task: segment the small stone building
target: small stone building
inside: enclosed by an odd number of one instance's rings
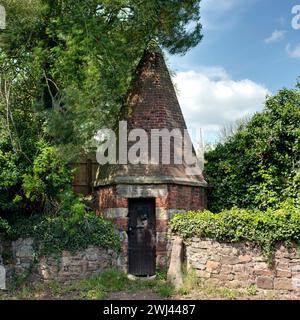
[[[178,165],[174,158],[179,150],[171,143],[171,151],[170,164],[165,164],[160,157],[158,164],[142,164],[108,165],[100,167],[95,187],[99,212],[116,223],[120,230],[123,243],[122,248],[122,258],[120,264],[127,273],[139,276],[151,276],[155,274],[156,266],[167,266],[170,246],[168,223],[174,213],[190,210],[200,210],[206,208],[207,204],[206,188],[207,184],[202,175],[187,175],[188,166],[185,161]],[[138,128],[143,128],[147,133],[149,151],[151,146],[151,129],[158,129],[178,129],[182,132],[186,129],[186,125],[167,66],[160,50],[146,51],[138,67],[126,102],[121,113],[121,119],[127,121],[128,131]],[[160,155],[163,145],[160,139]],[[128,142],[128,149],[132,146]]]

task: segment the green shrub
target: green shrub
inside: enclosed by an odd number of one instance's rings
[[[273,211],[270,209],[265,212],[257,210],[250,210],[234,208],[230,210],[225,210],[218,214],[214,214],[208,211],[198,212],[189,212],[185,214],[176,214],[171,221],[171,227],[174,232],[181,235],[186,239],[193,237],[209,238],[219,241],[227,241],[232,242],[249,241],[257,244],[268,257],[271,257],[272,253],[277,242],[283,242],[288,245],[294,242],[300,244],[300,208],[294,207],[286,202],[281,209]]]
[[[284,89],[266,100],[266,106],[263,112],[255,114],[249,121],[239,126],[234,134],[227,137],[212,150],[206,153],[205,175],[208,183],[212,186],[208,201],[209,209],[214,212],[219,212],[236,206],[240,208],[267,210],[269,208],[278,209],[281,203],[288,198],[294,199],[295,205],[300,202],[300,133],[299,125],[300,121],[300,85],[297,89],[291,90]]]
[[[174,290],[173,286],[167,283],[161,283],[156,289],[157,294],[161,297],[164,298],[170,298],[172,295]]]
[[[61,195],[71,188],[72,173],[65,162],[61,160],[59,152],[57,148],[51,146],[42,139],[38,141],[32,141],[35,145],[34,154],[31,155],[31,162],[22,159],[9,150],[8,152],[2,147],[1,132],[0,133],[0,216],[4,219],[9,219],[10,215],[18,213],[25,215],[31,214],[36,211],[43,213],[50,212],[54,212],[61,199]]]
[[[29,202],[40,204],[40,208],[44,208],[47,203],[57,200],[62,192],[71,185],[72,175],[65,162],[63,162],[59,154],[58,149],[43,142],[39,142],[39,154],[35,157],[31,171],[23,175],[23,183],[22,185],[25,197]]]
[[[120,250],[120,238],[116,231],[115,227],[113,223],[95,215],[94,213],[85,213],[84,211],[78,210],[68,214],[50,215],[36,215],[29,218],[19,217],[12,223],[12,227],[9,236],[13,239],[31,237],[35,239],[37,255],[43,255],[60,254],[63,250],[67,250],[73,252],[87,248],[89,245],[93,245],[116,250]]]
[[[10,227],[8,223],[4,218],[3,220],[0,216],[0,233],[2,232],[6,232],[10,230]]]

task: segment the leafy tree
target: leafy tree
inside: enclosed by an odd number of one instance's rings
[[[21,211],[24,213],[31,211],[42,211],[46,203],[55,200],[54,191],[56,185],[56,193],[60,179],[65,178],[65,182],[60,184],[61,190],[68,180],[69,184],[71,176],[64,167],[64,163],[59,159],[54,147],[51,148],[43,129],[43,119],[36,113],[32,109],[32,93],[34,90],[34,83],[28,74],[26,69],[16,68],[14,60],[8,59],[6,55],[1,52],[0,57],[0,169],[0,214],[7,216],[9,213]],[[36,191],[38,186],[43,187],[43,196]],[[35,197],[31,195],[35,184]]]
[[[198,44],[202,37],[201,32],[199,1],[165,0],[104,0],[100,1],[94,0],[81,1],[77,0],[38,0],[30,1],[6,0],[2,2],[7,9],[8,25],[1,42],[8,56],[15,58],[19,66],[30,59],[31,66],[27,72],[33,73],[36,79],[36,106],[47,120],[46,130],[55,143],[63,146],[64,154],[70,154],[65,150],[70,150],[73,154],[77,147],[87,146],[93,136],[103,125],[108,126],[114,122],[128,89],[132,74],[145,48],[154,41],[173,54],[183,54],[190,48]]]
[[[294,90],[282,89],[274,96],[267,98],[265,109],[262,113],[257,113],[247,124],[240,127],[235,134],[231,136],[223,143],[218,144],[216,149],[206,154],[207,163],[205,169],[208,181],[213,187],[210,196],[210,207],[215,213],[236,206],[243,208],[257,208],[265,210],[270,207],[278,208],[281,203],[289,198],[293,199],[295,204],[300,204],[300,97],[299,84]]]
[[[84,150],[92,147],[91,140],[97,131],[114,123],[128,89],[133,72],[145,49],[155,43],[173,54],[182,54],[199,43],[202,37],[201,32],[199,0],[189,0],[105,0],[101,1],[93,0],[3,0],[7,15],[7,28],[0,33],[0,216],[7,217],[12,213],[28,214],[46,212],[61,212],[61,204],[65,202],[70,189],[71,173],[65,164]],[[74,208],[71,202],[68,209]],[[5,220],[0,222],[4,226]]]
[[[230,137],[234,136],[237,132],[241,131],[246,124],[248,123],[249,119],[246,117],[244,117],[228,123],[222,127],[221,128],[219,134],[219,142],[223,143],[227,141]]]

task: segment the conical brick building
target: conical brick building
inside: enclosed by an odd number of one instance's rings
[[[160,50],[146,51],[137,68],[127,100],[122,110],[120,119],[126,121],[128,135],[134,129],[144,129],[148,145],[137,153],[143,163],[126,163],[123,155],[120,162],[120,150],[118,150],[119,164],[101,166],[95,185],[98,197],[99,212],[116,223],[121,232],[123,244],[121,264],[128,273],[138,276],[147,276],[154,275],[157,265],[167,266],[169,253],[169,235],[168,222],[174,213],[192,210],[200,210],[206,208],[207,202],[206,192],[207,184],[201,173],[193,174],[189,172],[190,167],[184,157],[184,139],[180,145],[171,132],[184,136],[186,125],[167,66]],[[125,141],[123,134],[118,141],[125,151],[129,151],[135,143]],[[171,133],[169,143],[158,135],[164,132]],[[156,151],[159,157],[153,162],[153,155]],[[169,156],[165,156],[165,149],[169,151]],[[178,155],[183,160],[178,162]],[[195,152],[192,148],[192,155],[195,156]],[[143,154],[146,149],[147,153]]]

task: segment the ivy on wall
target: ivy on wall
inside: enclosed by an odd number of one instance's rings
[[[230,210],[225,210],[218,214],[207,211],[189,212],[185,214],[178,214],[173,217],[171,221],[171,227],[173,232],[180,235],[186,240],[193,237],[208,238],[218,241],[238,242],[245,241],[253,242],[259,246],[264,254],[270,259],[274,250],[276,242],[282,242],[287,245],[294,243],[300,244],[300,208],[296,208],[287,201],[281,209],[273,210],[270,209],[264,212],[257,210],[250,210],[234,208]]]
[[[50,215],[35,215],[29,218],[19,217],[12,223],[12,227],[7,233],[7,237],[13,240],[30,237],[35,240],[35,251],[38,256],[46,256],[59,254],[65,250],[75,252],[86,248],[90,245],[97,246],[118,251],[120,250],[120,236],[113,223],[101,217],[95,215],[95,213],[86,213],[78,206],[76,211],[68,214]]]

